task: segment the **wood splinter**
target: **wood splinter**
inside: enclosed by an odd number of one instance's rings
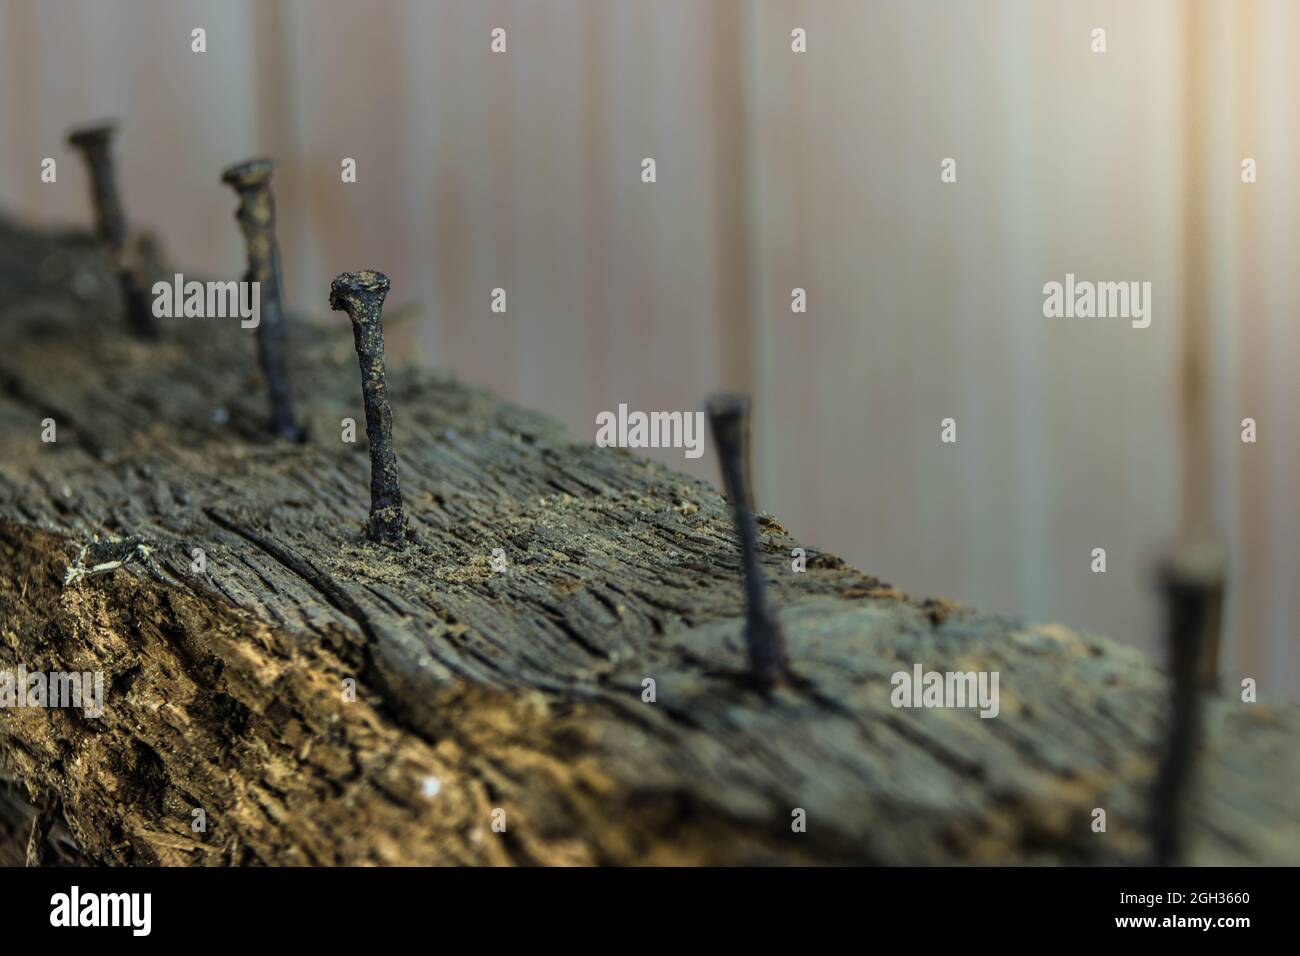
[[[724,394],[713,396],[705,403],[713,438],[720,461],[725,488],[732,505],[742,556],[746,601],[745,639],[748,651],[752,678],[760,689],[769,690],[780,680],[791,678],[782,629],[767,601],[766,588],[757,559],[757,536],[748,463],[748,446],[750,401],[746,396]]]
[[[30,867],[40,867],[46,865],[48,840],[57,815],[59,804],[58,798],[48,794],[37,803],[37,812],[32,821],[25,853],[25,866]]]
[[[406,521],[403,513],[396,458],[392,441],[392,418],[386,387],[382,317],[382,306],[390,287],[389,279],[384,274],[371,270],[342,273],[333,280],[329,300],[332,310],[347,312],[352,322],[355,344],[362,376],[362,386],[371,469],[371,509],[366,531],[370,540],[392,547],[401,547],[405,544]]]

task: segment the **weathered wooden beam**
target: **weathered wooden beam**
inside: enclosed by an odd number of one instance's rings
[[[1166,732],[1167,680],[1141,655],[1101,637],[984,614],[943,601],[916,601],[832,556],[809,550],[806,573],[792,572],[794,540],[772,516],[759,516],[760,562],[798,680],[761,695],[748,678],[740,561],[730,509],[712,487],[621,451],[597,448],[548,419],[431,371],[389,367],[388,388],[410,541],[403,549],[373,545],[362,533],[369,505],[366,445],[340,442],[340,420],[362,417],[350,327],[320,304],[289,322],[290,376],[305,444],[268,437],[253,336],[234,319],[168,319],[157,343],[124,335],[111,259],[84,238],[47,236],[3,226],[0,230],[0,666],[105,672],[108,686],[102,718],[67,709],[0,709],[0,775],[21,781],[34,800],[56,800],[80,854],[107,863],[891,863],[1144,862],[1150,857],[1149,795]],[[1296,707],[1241,703],[1231,693],[1203,701],[1204,742],[1190,796],[1186,850],[1193,863],[1300,861],[1300,714]],[[919,665],[935,671],[998,671],[1001,710],[894,708],[890,675]],[[94,536],[114,540],[122,566],[63,584],[69,567]],[[56,420],[57,443],[41,442],[45,418]],[[1093,832],[1094,807],[1107,810],[1107,832]]]

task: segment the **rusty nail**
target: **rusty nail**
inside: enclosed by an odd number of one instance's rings
[[[1152,794],[1152,821],[1155,864],[1165,866],[1182,862],[1185,849],[1184,823],[1187,792],[1193,776],[1195,752],[1200,731],[1200,693],[1212,686],[1217,654],[1218,637],[1226,564],[1220,549],[1206,542],[1177,548],[1160,564],[1159,585],[1165,602],[1166,632],[1171,680],[1168,738]]]
[[[260,283],[260,321],[257,328],[259,360],[268,388],[271,406],[270,430],[276,435],[299,442],[304,436],[295,420],[287,369],[286,336],[282,298],[280,258],[275,233],[275,208],[270,186],[273,163],[268,159],[254,159],[230,166],[223,172],[222,181],[236,190],[240,200],[236,216],[246,242],[248,264],[244,281]]]
[[[156,338],[160,331],[150,308],[140,280],[126,262],[127,229],[117,186],[111,146],[116,130],[115,123],[106,122],[76,129],[69,133],[67,142],[85,158],[90,175],[96,218],[96,234],[109,248],[116,262],[127,321],[136,333],[147,338]]]
[[[752,677],[761,689],[769,689],[781,678],[790,676],[783,634],[779,623],[767,602],[766,588],[757,559],[757,534],[748,464],[748,446],[750,402],[746,396],[722,394],[711,397],[706,404],[713,440],[719,456],[725,489],[732,504],[735,523],[742,553],[746,600],[745,635]]]
[[[363,394],[371,468],[371,505],[367,533],[371,540],[393,547],[401,547],[405,541],[405,522],[392,437],[392,418],[386,387],[382,317],[382,306],[390,287],[389,279],[384,274],[369,270],[339,274],[332,282],[329,303],[334,311],[346,311],[352,322],[355,346],[362,376]]]

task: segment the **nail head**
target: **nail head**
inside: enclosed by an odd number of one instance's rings
[[[254,189],[269,183],[274,167],[273,161],[267,158],[257,158],[234,164],[226,168],[222,174],[222,181],[240,191]]]
[[[67,140],[70,145],[82,149],[90,149],[108,143],[116,133],[118,125],[115,121],[105,121],[76,128],[68,133]]]
[[[362,270],[354,272],[348,272],[338,275],[331,284],[330,299],[331,308],[336,311],[345,309],[344,302],[349,298],[362,295],[387,294],[390,288],[390,281],[385,274],[372,270]]]

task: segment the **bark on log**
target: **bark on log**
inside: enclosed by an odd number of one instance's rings
[[[89,240],[0,226],[0,615],[0,668],[105,671],[109,688],[102,718],[67,709],[0,709],[0,775],[21,783],[34,803],[61,805],[62,852],[109,864],[754,863],[1144,863],[1149,852],[1148,793],[1165,732],[1166,680],[1143,656],[1101,637],[979,613],[943,600],[914,600],[832,556],[810,550],[807,573],[791,573],[792,538],[773,516],[760,517],[762,563],[802,686],[760,696],[746,682],[740,568],[731,516],[714,488],[628,454],[574,439],[553,421],[428,370],[390,368],[396,446],[413,541],[401,552],[371,545],[361,534],[369,503],[364,433],[352,447],[338,441],[341,418],[361,419],[360,387],[348,323],[311,302],[319,324],[290,323],[292,387],[311,441],[298,445],[268,440],[252,335],[232,319],[169,320],[160,343],[132,340],[120,318],[111,264]],[[1190,808],[1190,861],[1300,863],[1300,713],[1294,705],[1242,704],[1231,689],[1206,701],[1205,736]],[[930,670],[999,671],[1001,715],[982,720],[975,710],[894,709],[889,676],[917,662]],[[147,544],[120,568],[63,586],[66,570],[95,534]],[[31,822],[6,799],[0,836]],[[40,441],[43,418],[57,420],[57,444]],[[1093,832],[1093,808],[1107,810],[1107,833]],[[492,548],[504,548],[509,570],[493,572]],[[642,702],[643,678],[656,680],[657,702]],[[807,832],[792,832],[794,809],[807,811]],[[494,809],[505,810],[506,832],[492,830]],[[357,700],[344,701],[344,679],[356,679]],[[205,811],[206,832],[192,829],[193,809]],[[206,570],[193,570],[193,548],[205,552]]]

